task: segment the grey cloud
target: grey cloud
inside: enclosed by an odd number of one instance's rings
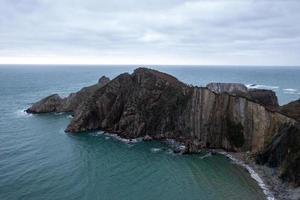
[[[155,57],[157,62],[177,64],[257,64],[300,65],[300,60],[297,56],[300,52],[300,26],[298,22],[300,18],[300,1],[290,0],[265,1],[249,0],[242,1],[232,0],[218,0],[214,1],[204,0],[149,0],[145,1],[133,0],[114,0],[108,1],[96,0],[0,0],[0,62],[2,57],[17,57],[21,55],[30,56],[34,55],[45,56],[51,55],[64,56],[98,57],[103,60],[100,55],[109,55],[109,59],[117,59],[142,57],[144,63],[151,63]],[[178,63],[172,63],[175,56]]]

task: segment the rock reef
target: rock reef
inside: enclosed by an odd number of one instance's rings
[[[192,153],[197,152],[203,148],[220,148],[230,151],[244,152],[249,151],[262,157],[261,164],[269,162],[268,158],[272,156],[275,149],[282,147],[276,143],[287,144],[283,138],[293,138],[296,134],[288,134],[287,130],[281,127],[296,127],[297,121],[281,112],[276,112],[273,108],[278,107],[277,97],[273,91],[263,90],[248,90],[243,84],[232,84],[212,83],[204,87],[190,86],[181,82],[173,76],[155,70],[144,68],[138,68],[131,74],[125,73],[118,76],[111,81],[107,78],[101,78],[95,85],[81,89],[78,93],[71,94],[65,98],[61,98],[57,94],[49,96],[34,104],[25,111],[32,113],[59,112],[72,112],[74,116],[65,131],[74,133],[95,130],[101,130],[117,134],[122,137],[127,138],[147,137],[155,139],[173,139],[186,145],[185,153]],[[299,184],[299,176],[292,177],[296,167],[300,167],[296,159],[291,165],[286,165],[286,180]],[[283,166],[285,161],[278,160],[277,168]],[[299,154],[298,148],[295,154]]]

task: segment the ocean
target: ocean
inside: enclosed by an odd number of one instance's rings
[[[174,154],[165,144],[158,142],[142,142],[130,143],[100,132],[92,132],[80,134],[65,134],[64,130],[70,120],[70,115],[61,113],[53,114],[30,115],[23,112],[34,102],[48,95],[55,93],[65,96],[84,87],[95,83],[103,75],[113,78],[121,73],[133,71],[137,66],[86,66],[58,65],[54,66],[40,65],[0,65],[0,200],[39,199],[73,199],[88,200],[92,199],[111,200],[152,200],[156,199],[171,200],[211,200],[266,199],[265,195],[256,182],[245,169],[233,163],[223,155],[208,156],[204,153],[197,155],[182,155]],[[208,66],[150,66],[173,75],[183,82],[204,87],[208,82],[240,82],[252,87],[271,89],[276,91],[280,104],[284,104],[300,97],[300,68],[285,67],[252,67]]]

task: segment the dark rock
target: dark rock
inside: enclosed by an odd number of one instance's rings
[[[299,99],[295,101],[294,101],[282,106],[279,108],[280,112],[281,112],[292,118],[293,118],[300,122],[300,99]]]
[[[277,97],[275,92],[271,90],[261,89],[250,89],[248,92],[250,96],[250,99],[252,99],[257,102],[270,108],[277,108],[279,106]]]
[[[110,80],[108,77],[104,76],[103,76],[98,80],[98,84],[100,84],[102,86],[106,85]]]
[[[35,103],[29,108],[25,111],[28,113],[43,113],[56,112],[60,112],[60,108],[61,108],[63,103],[63,99],[57,94],[53,94]]]
[[[300,128],[299,124],[295,125],[286,124],[281,126],[278,133],[274,137],[269,145],[267,145],[263,152],[259,153],[256,158],[256,162],[259,164],[267,164],[269,167],[278,168],[278,172],[280,177],[284,180],[292,183],[296,186],[300,186]]]

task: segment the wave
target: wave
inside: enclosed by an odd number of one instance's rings
[[[200,157],[202,159],[204,159],[212,156],[212,154],[213,153],[209,152],[208,153]]]
[[[288,89],[283,89],[283,92],[286,94],[300,94],[297,89],[287,88]]]
[[[296,92],[298,90],[296,89],[286,88],[288,89],[282,89],[285,91],[292,92]]]
[[[154,153],[156,153],[162,151],[162,148],[151,148],[150,151]]]
[[[16,116],[19,117],[28,117],[33,115],[30,113],[28,113],[24,110],[26,109],[19,109],[21,110],[17,110],[15,113]]]
[[[280,88],[277,86],[264,85],[258,84],[247,84],[246,87],[250,89],[265,89],[276,90]]]
[[[61,112],[55,112],[54,115],[63,115],[65,113]]]
[[[71,115],[67,115],[68,120],[69,119],[73,119],[73,116]]]
[[[186,148],[186,146],[181,143],[180,143],[173,139],[166,139],[165,142],[168,146],[172,148],[173,150],[174,151],[179,153],[180,152],[184,152]]]
[[[127,144],[130,144],[139,142],[143,140],[143,138],[127,139],[123,138],[116,134],[106,133],[100,133],[102,134],[106,136],[106,137],[110,137],[119,141],[123,142]]]
[[[233,161],[233,163],[234,163],[243,167],[250,173],[251,178],[253,178],[258,184],[263,191],[263,192],[266,196],[268,200],[275,200],[274,196],[273,195],[263,181],[260,177],[250,166],[246,164],[242,161],[235,158],[233,156],[226,152],[221,152],[223,151],[219,152],[219,153],[227,157]]]

